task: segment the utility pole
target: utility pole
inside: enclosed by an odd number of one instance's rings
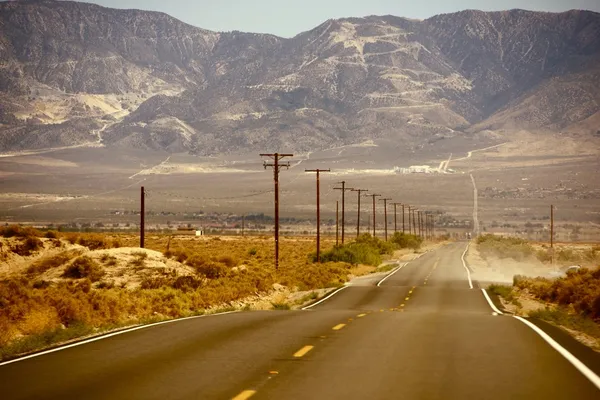
[[[408,220],[409,234],[412,234],[412,230],[411,215],[411,206],[407,206],[408,210]]]
[[[340,188],[334,188],[334,190],[341,190],[342,194],[342,203],[341,224],[342,226],[341,231],[341,242],[343,246],[345,239],[345,192],[350,190],[351,192],[352,188],[346,188],[346,181],[341,181],[337,183],[342,185],[342,187]]]
[[[312,169],[310,170],[305,170],[305,172],[316,172],[316,194],[317,216],[317,237],[316,241],[317,251],[316,250],[317,263],[320,263],[320,172],[331,172],[330,169]]]
[[[292,157],[294,154],[282,154],[278,153],[268,154],[260,154],[261,157],[269,157],[274,161],[271,163],[264,161],[263,164],[264,168],[273,167],[274,175],[275,199],[274,203],[275,223],[275,234],[274,232],[275,240],[275,268],[277,271],[279,264],[279,175],[280,169],[284,167],[289,169],[289,162],[280,163],[280,160],[286,157]]]
[[[418,219],[419,233],[422,238],[424,237],[423,227],[423,223],[422,223],[423,218],[422,217],[423,213],[422,211],[418,211]]]
[[[402,205],[402,203],[397,203],[395,202],[393,203],[394,207],[394,233],[398,232],[397,231],[397,205]]]
[[[376,237],[376,197],[381,197],[381,195],[379,194],[369,194],[371,195],[367,195],[372,197],[373,213],[373,237]]]
[[[405,206],[406,205],[402,204],[402,229],[403,235],[405,232]]]
[[[552,204],[550,207],[550,217],[551,221],[550,226],[550,245],[551,249],[553,249],[554,237],[554,207]]]
[[[142,186],[141,189],[141,196],[140,201],[141,199],[140,222],[140,248],[144,248],[145,236],[145,195],[146,195],[144,186]]]
[[[432,238],[435,238],[435,218],[433,214],[431,216],[431,232]]]
[[[242,217],[241,235],[243,238],[244,236],[245,220],[245,214],[243,214]]]
[[[415,235],[419,235],[418,234],[416,226],[416,220],[415,211],[419,211],[417,209],[413,208],[412,211],[412,215],[413,231]]]
[[[384,202],[384,225],[385,239],[387,242],[388,238],[387,213],[387,201],[393,200],[390,198],[382,198],[384,199],[379,199],[379,200]]]
[[[339,201],[336,201],[336,246],[340,245],[339,244]]]
[[[358,197],[357,216],[357,238],[359,237],[360,233],[360,220],[361,204],[361,200],[360,202],[362,192],[368,192],[368,190],[362,189],[352,189],[352,191],[354,191],[358,193]]]

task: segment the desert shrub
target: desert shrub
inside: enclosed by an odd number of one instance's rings
[[[195,267],[197,273],[202,275],[209,279],[218,279],[222,277],[226,276],[229,270],[226,266],[220,263],[212,261],[209,261],[205,263]]]
[[[237,265],[237,262],[232,256],[228,255],[222,255],[224,256],[220,256],[217,260],[218,262],[223,264],[228,267],[231,268]]]
[[[45,234],[44,236],[49,239],[58,239],[59,235],[57,231],[52,230],[48,230]]]
[[[583,268],[577,271],[569,272],[566,276],[555,280],[551,280],[542,278],[528,278],[520,277],[514,281],[516,286],[522,289],[527,289],[535,298],[570,308],[575,312],[589,317],[600,322],[600,269],[592,270]]]
[[[368,234],[363,234],[355,241],[345,245],[335,246],[330,250],[326,251],[321,254],[321,262],[343,262],[351,264],[362,264],[376,266],[382,263],[382,255],[392,253],[394,249],[394,244],[374,238]],[[317,261],[315,252],[311,256],[313,262]]]
[[[271,303],[273,311],[274,310],[290,310],[290,305],[286,303],[278,302],[273,302]]]
[[[108,247],[104,237],[98,234],[90,234],[84,235],[79,236],[77,240],[77,244],[89,248],[90,250],[94,250],[103,249]]]
[[[73,262],[70,266],[68,266],[63,274],[63,277],[71,278],[76,279],[87,278],[94,282],[99,280],[103,277],[105,273],[101,267],[94,260],[87,256],[81,256],[76,259]]]
[[[65,251],[58,254],[40,259],[31,264],[31,265],[27,270],[27,274],[40,274],[45,272],[53,268],[59,267],[66,263],[79,254],[78,252],[70,251]]]
[[[41,237],[42,233],[35,228],[17,225],[9,225],[11,226],[0,227],[0,235],[6,238],[15,237],[25,238],[36,237]]]
[[[558,251],[557,256],[557,260],[560,262],[579,262],[581,261],[581,257],[571,249],[566,248],[568,249],[562,249]]]
[[[182,276],[175,279],[171,286],[176,289],[184,291],[188,291],[195,290],[202,286],[202,280],[192,276]]]
[[[181,263],[185,262],[191,255],[191,252],[187,249],[178,248],[174,250],[166,250],[163,254],[168,258],[173,258],[177,261]]]
[[[248,250],[248,254],[249,256],[253,256],[257,254],[258,250],[254,247]]]
[[[43,247],[42,241],[36,237],[31,236],[26,238],[23,242],[19,244],[14,247],[13,252],[19,255],[24,256],[28,256],[42,247]]]
[[[109,280],[109,281],[99,281],[96,287],[99,289],[111,289],[115,287],[115,282],[113,280]]]
[[[527,241],[517,238],[508,238],[490,234],[477,237],[478,249],[484,258],[492,256],[500,258],[511,258],[517,261],[522,261],[534,255],[534,249]]]
[[[139,252],[134,252],[131,254],[135,257],[134,258],[130,263],[132,265],[136,267],[144,267],[145,263],[146,258],[147,260],[148,255],[147,253],[142,251],[137,251]]]
[[[419,249],[421,245],[423,240],[418,236],[404,233],[400,232],[395,232],[390,241],[398,247],[402,249],[405,248],[415,249]]]

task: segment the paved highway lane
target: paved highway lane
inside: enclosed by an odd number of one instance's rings
[[[466,243],[456,243],[433,252],[401,267],[377,286],[377,281],[362,280],[360,285],[347,287],[306,311],[247,312],[193,319],[153,327],[120,335],[0,367],[0,391],[3,399],[51,399],[55,398],[126,399],[251,399],[400,398],[439,399],[461,398],[512,399],[594,399],[600,397],[600,391],[562,356],[531,329],[513,317],[493,314],[481,291],[470,288],[461,258]]]

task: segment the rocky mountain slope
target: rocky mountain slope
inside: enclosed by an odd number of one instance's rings
[[[596,118],[600,110],[600,14],[580,10],[557,14],[516,10],[490,13],[471,11],[436,16],[420,22],[391,16],[330,20],[291,39],[240,32],[216,33],[193,27],[161,13],[133,10],[117,10],[84,3],[43,0],[0,3],[0,151],[77,145],[122,146],[208,154],[264,149],[306,151],[379,138],[393,139],[400,144],[413,144],[490,128],[543,128],[562,130]]]

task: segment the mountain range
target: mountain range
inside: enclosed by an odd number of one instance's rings
[[[562,14],[516,10],[498,12],[464,11],[418,21],[389,15],[329,20],[290,39],[271,35],[239,32],[214,32],[191,26],[162,13],[136,10],[119,10],[78,2],[40,0],[0,2],[0,152],[71,146],[110,146],[207,155],[252,151],[310,151],[382,138],[410,146],[455,136],[510,129],[573,131],[600,135],[600,13],[574,10]]]

